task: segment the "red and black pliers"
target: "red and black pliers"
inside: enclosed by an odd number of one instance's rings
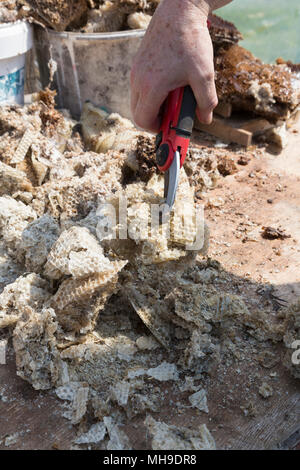
[[[178,185],[180,168],[182,167],[186,157],[192,132],[197,104],[192,90],[190,86],[186,86],[177,89],[170,92],[164,104],[163,113],[163,117],[160,131],[156,138],[156,157],[158,168],[165,173],[164,186],[164,196],[170,211],[174,203]]]
[[[192,90],[190,86],[185,86],[170,92],[163,106],[163,116],[160,131],[156,138],[156,156],[158,168],[165,173],[164,186],[164,195],[170,211],[174,203],[179,179],[179,172],[185,160],[193,128],[197,104]],[[209,29],[212,23],[208,19],[207,26]]]

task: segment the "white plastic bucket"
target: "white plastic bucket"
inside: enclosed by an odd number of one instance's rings
[[[33,35],[31,25],[23,21],[19,21],[14,23],[6,23],[0,24],[0,105],[5,104],[23,104],[24,102],[25,59],[26,53],[32,48],[33,42]]]
[[[49,71],[48,64],[50,57],[57,63],[57,69],[54,75],[53,84],[57,92],[57,103],[60,108],[67,108],[75,118],[79,118],[83,103],[88,100],[113,112],[117,112],[126,117],[131,118],[130,105],[130,73],[132,60],[137,51],[145,32],[144,30],[136,30],[107,33],[93,33],[57,32],[35,26],[35,45],[39,66],[42,86],[47,86],[49,82]]]

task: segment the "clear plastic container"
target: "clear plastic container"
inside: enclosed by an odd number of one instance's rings
[[[49,71],[48,62],[51,57],[56,63],[57,70],[54,75],[53,84],[57,91],[57,103],[59,107],[69,109],[73,117],[79,118],[83,103],[88,100],[113,112],[117,112],[130,119],[130,73],[132,60],[137,51],[145,30],[136,30],[107,33],[93,33],[57,32],[35,26],[35,46],[39,65],[41,82],[43,86],[49,85]]]

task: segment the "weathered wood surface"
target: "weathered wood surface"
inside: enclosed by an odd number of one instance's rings
[[[195,413],[195,409],[187,408],[184,414],[176,414],[176,408],[170,406],[169,401],[172,397],[172,386],[166,385],[167,394],[165,406],[160,414],[155,414],[155,418],[175,425],[195,428],[204,422],[211,431],[216,441],[218,449],[275,449],[300,428],[299,385],[282,366],[278,365],[271,370],[277,372],[279,378],[272,382],[275,395],[268,399],[263,399],[258,393],[258,388],[262,381],[269,378],[270,371],[256,365],[245,362],[229,367],[221,364],[211,375],[209,386],[207,390],[209,414]],[[0,365],[0,450],[23,449],[70,449],[75,439],[77,430],[62,415],[64,409],[61,401],[54,396],[53,392],[45,391],[41,392],[33,390],[32,386],[16,376],[14,359],[11,354],[7,365]],[[151,449],[143,424],[143,418],[127,423],[126,430],[134,449]],[[249,376],[253,377],[253,373],[257,373],[257,387],[251,388],[252,394],[250,398],[255,404],[256,416],[245,416],[241,408],[249,400]],[[5,438],[14,434],[18,433],[15,444],[5,446]],[[140,430],[137,434],[137,424]]]
[[[195,129],[203,131],[208,133],[216,137],[221,139],[226,142],[233,142],[243,146],[248,147],[252,142],[252,133],[246,130],[238,128],[232,126],[229,119],[225,119],[219,118],[214,116],[211,124],[206,124],[200,123],[196,118],[195,125]]]
[[[10,353],[7,365],[0,365],[0,450],[10,450],[14,449],[23,450],[45,450],[54,448],[63,449],[69,449],[76,435],[76,429],[71,425],[69,421],[62,416],[63,410],[62,401],[55,397],[53,392],[34,390],[31,385],[20,378],[16,375],[15,362],[14,358]],[[18,432],[15,443],[9,446],[5,446],[5,437],[10,436]]]

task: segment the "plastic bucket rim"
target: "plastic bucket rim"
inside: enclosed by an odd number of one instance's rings
[[[22,24],[26,26],[27,27],[31,27],[31,23],[26,20],[17,20],[13,22],[8,22],[0,23],[0,29],[4,29],[8,28],[10,29],[16,26],[18,26]]]
[[[49,35],[54,36],[58,38],[64,39],[83,40],[95,40],[99,39],[104,40],[119,39],[139,37],[143,37],[146,31],[145,29],[126,30],[124,31],[109,32],[91,33],[64,31],[60,32],[47,28],[45,29]]]
[[[5,23],[0,24],[0,60],[5,60],[21,55],[26,54],[33,46],[33,32],[32,25],[28,21],[24,20],[19,20],[15,22]]]

